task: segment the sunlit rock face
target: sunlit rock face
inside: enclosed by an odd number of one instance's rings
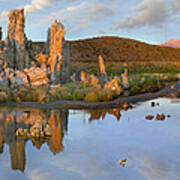
[[[42,53],[41,51],[40,53],[36,55],[35,60],[36,58],[36,61],[40,63],[40,68],[45,69],[47,68],[47,64],[48,56],[47,55]]]
[[[44,84],[48,84],[49,81],[46,74],[46,70],[45,70],[41,68],[32,67],[28,69],[24,69],[24,71],[27,76],[29,80],[31,85],[34,86],[40,86]]]
[[[49,41],[49,56],[48,63],[50,64],[52,72],[55,69],[55,66],[57,66],[56,68],[59,69],[60,69],[60,65],[62,58],[62,42],[64,41],[64,37],[66,32],[62,24],[56,21],[55,21],[53,25],[52,23],[52,27],[51,25],[49,36],[51,37],[48,37]]]
[[[101,73],[105,75],[106,73],[104,61],[102,57],[103,56],[99,56],[98,58],[100,70],[100,74]]]
[[[4,60],[6,60],[8,65],[8,67],[21,70],[27,67],[29,67],[30,61],[29,57],[30,55],[30,54],[28,50],[28,42],[24,31],[25,25],[24,9],[20,9],[18,10],[12,10],[10,11],[8,16],[9,18],[8,30],[7,34],[8,34],[7,38],[5,41],[5,45]]]
[[[48,31],[47,46],[49,46],[48,50],[47,51],[49,54],[48,63],[50,66],[50,71],[55,73],[52,74],[52,81],[59,81],[63,82],[67,81],[67,80],[69,76],[68,66],[69,62],[69,51],[68,44],[65,43],[64,38],[66,32],[63,25],[59,22],[55,21],[54,23]]]
[[[11,41],[17,41],[23,49],[24,42],[26,39],[24,31],[24,24],[25,20],[24,15],[24,10],[22,9],[18,10],[11,10],[9,13],[8,18],[9,16],[8,32],[8,40]]]
[[[113,91],[118,95],[120,95],[122,91],[121,87],[119,85],[120,79],[116,76],[115,75],[114,79],[108,82],[104,85],[104,89],[106,90],[110,90]]]

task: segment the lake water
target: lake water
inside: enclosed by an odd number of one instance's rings
[[[158,99],[154,102],[159,102],[159,106],[151,107],[151,101],[134,105],[133,109],[125,111],[119,109],[99,110],[94,111],[82,110],[55,110],[51,111],[13,108],[0,108],[0,180],[50,180],[57,180],[61,179],[66,180],[142,180],[180,180],[180,101],[177,99]],[[49,124],[52,131],[52,137],[45,140],[16,138],[15,133],[19,127],[28,128],[36,121],[40,121]],[[156,115],[158,113],[170,114],[172,116],[163,121],[157,120],[146,120],[145,117],[148,114]],[[127,161],[125,166],[120,165],[118,161],[125,157]]]

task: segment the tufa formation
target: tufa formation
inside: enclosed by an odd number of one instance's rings
[[[42,52],[42,49],[37,46],[33,47],[33,42],[28,40],[24,31],[25,25],[24,9],[13,10],[14,9],[10,11],[8,16],[9,18],[7,37],[3,42],[2,37],[2,28],[0,28],[0,61],[1,65],[0,70],[0,85],[14,87],[20,85],[40,85],[52,83],[53,84],[58,83],[65,82],[69,80],[69,72],[68,68],[69,60],[69,53],[68,46],[65,41],[64,38],[66,32],[63,25],[56,21],[54,23],[48,31],[48,36],[46,44],[46,50]]]

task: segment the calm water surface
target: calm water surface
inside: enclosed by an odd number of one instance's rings
[[[67,180],[143,180],[180,180],[180,101],[177,99],[158,99],[154,102],[160,102],[160,106],[151,107],[151,101],[135,105],[133,109],[126,111],[118,109],[113,109],[97,111],[85,111],[63,110],[44,111],[42,110],[0,108],[0,180],[30,180],[56,180],[60,179]],[[20,139],[15,136],[15,132],[19,127],[30,128],[34,121],[39,121],[43,123],[48,123],[52,131],[52,137],[46,140],[28,139]],[[155,114],[160,113],[170,114],[172,116],[162,121],[154,120],[146,120],[145,115],[150,114],[157,115]],[[126,166],[122,166],[117,162],[123,158],[127,159]]]

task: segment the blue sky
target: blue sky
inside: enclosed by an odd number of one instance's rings
[[[89,37],[110,35],[135,39],[154,44],[158,44],[166,41],[170,39],[180,39],[180,0],[0,0],[0,23],[3,28],[4,37],[6,37],[7,26],[8,20],[7,16],[9,11],[13,8],[25,8],[26,22],[26,27],[25,29],[28,39],[37,40],[45,40],[47,35],[47,30],[56,19],[63,23],[66,29],[66,39],[83,39]]]

